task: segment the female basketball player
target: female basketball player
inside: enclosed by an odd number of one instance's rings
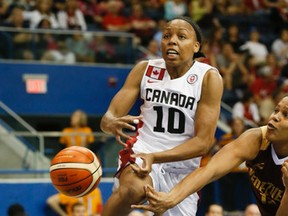
[[[262,216],[286,216],[288,211],[288,95],[279,102],[269,120],[267,126],[247,130],[234,141],[226,145],[216,154],[212,158],[206,166],[198,169],[187,176],[168,193],[157,192],[147,184],[146,188],[146,192],[149,202],[148,206],[142,205],[132,206],[135,207],[145,209],[156,212],[161,213],[176,205],[190,195],[199,190],[207,184],[223,176],[245,161],[249,169],[249,175],[252,189],[255,195],[258,206]]]
[[[105,132],[114,134],[118,142],[126,147],[120,152],[119,169],[116,175],[119,179],[119,186],[113,193],[105,205],[102,216],[126,216],[131,210],[131,204],[138,204],[145,201],[144,185],[148,184],[161,191],[169,191],[189,173],[199,167],[200,157],[206,153],[212,145],[220,110],[220,106],[223,87],[222,79],[217,69],[194,59],[203,55],[200,51],[202,39],[200,29],[190,18],[179,17],[167,23],[163,31],[162,44],[162,53],[163,59],[159,59],[140,62],[132,69],[120,91],[116,94],[101,121],[101,129]],[[195,215],[197,208],[198,194],[194,193],[172,209],[168,210],[165,215],[180,215],[191,216]],[[130,167],[132,163],[142,166],[142,160],[129,157],[132,153],[153,153],[154,165],[139,175]],[[127,115],[139,95],[143,101],[140,117]],[[135,130],[133,123],[137,123],[139,120],[137,136],[133,138],[124,133],[123,129]],[[120,138],[128,140],[125,144]],[[162,153],[165,149],[170,151]]]

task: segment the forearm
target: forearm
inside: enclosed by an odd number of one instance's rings
[[[158,163],[171,162],[180,161],[197,157],[205,155],[209,150],[213,143],[213,139],[207,139],[203,140],[198,137],[195,137],[174,148],[166,151],[159,152],[153,153],[154,161],[154,163]]]
[[[202,168],[198,168],[198,169],[188,175],[170,191],[168,195],[169,195],[169,199],[167,199],[171,208],[175,206],[182,201],[187,197],[192,194],[199,191],[200,190],[206,185],[214,180],[215,178],[211,172],[206,171]]]
[[[286,187],[285,191],[282,198],[280,205],[276,214],[276,216],[286,216],[288,211],[288,188]]]

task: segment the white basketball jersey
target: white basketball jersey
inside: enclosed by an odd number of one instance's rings
[[[194,136],[194,123],[197,106],[201,96],[202,84],[203,78],[207,71],[212,68],[211,66],[206,64],[195,61],[193,65],[183,76],[176,79],[171,79],[169,73],[167,72],[165,63],[163,59],[156,59],[154,60],[149,60],[147,67],[142,79],[141,86],[141,97],[143,101],[141,108],[141,114],[143,118],[142,122],[139,126],[137,140],[133,148],[134,152],[157,152],[170,149],[186,141]],[[194,168],[199,166],[200,162],[200,158],[196,158],[193,163],[191,160],[188,166],[191,167],[191,161]]]

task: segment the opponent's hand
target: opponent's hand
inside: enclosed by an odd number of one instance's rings
[[[152,165],[154,161],[154,159],[153,154],[139,153],[137,154],[130,155],[132,156],[130,157],[137,158],[135,157],[140,157],[143,161],[142,165],[140,166],[139,166],[136,164],[131,164],[131,167],[136,174],[140,177],[144,177],[148,175],[151,171],[152,169]]]
[[[282,177],[283,183],[286,188],[288,187],[288,160],[286,160],[282,165],[281,172],[282,170]]]
[[[155,215],[160,216],[166,211],[173,206],[172,202],[169,196],[169,194],[155,191],[155,189],[149,185],[147,185],[144,187],[146,194],[146,196],[148,203],[147,205],[143,204],[137,205],[131,205],[131,208],[146,210],[151,211],[155,213]]]
[[[109,123],[107,123],[107,126],[111,132],[115,137],[117,142],[125,147],[128,145],[121,139],[127,140],[128,139],[132,139],[132,137],[128,135],[123,132],[123,129],[128,129],[133,131],[136,130],[135,124],[138,124],[142,117],[140,116],[135,116],[128,115],[121,117],[117,118],[113,118],[109,119]]]

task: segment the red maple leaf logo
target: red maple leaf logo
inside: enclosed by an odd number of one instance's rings
[[[153,74],[156,75],[160,74],[159,73],[159,71],[157,70],[153,70]]]

